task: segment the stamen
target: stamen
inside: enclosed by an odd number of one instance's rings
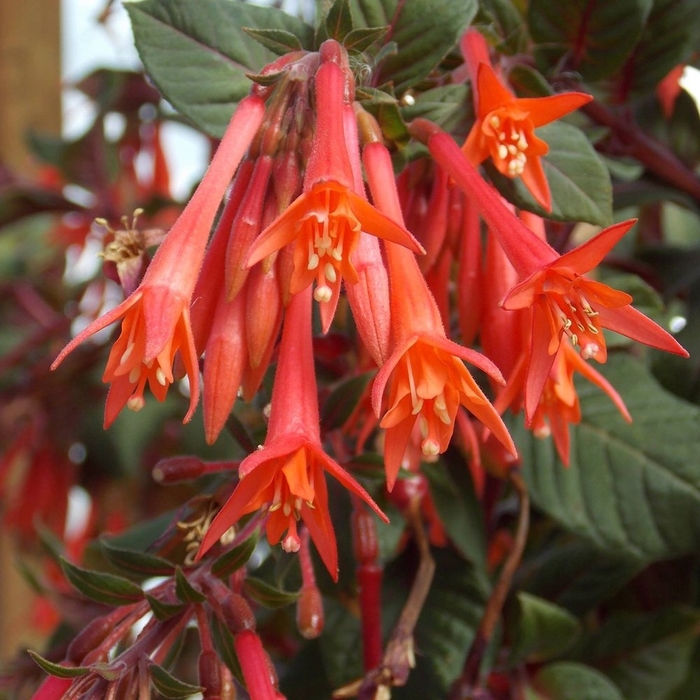
[[[335,283],[337,278],[336,271],[331,263],[326,263],[324,267],[325,276],[331,284]]]
[[[500,128],[501,124],[499,117],[495,115],[492,115],[489,120],[489,124],[495,129],[496,129]]]
[[[166,386],[167,384],[167,379],[165,374],[162,368],[158,367],[155,374],[156,378],[158,382],[161,386]]]
[[[423,454],[427,457],[436,457],[439,453],[440,448],[438,443],[434,439],[431,438],[423,440],[421,444],[421,449]]]
[[[131,396],[127,401],[127,406],[131,411],[137,412],[141,410],[145,405],[145,401],[142,396]]]
[[[136,383],[141,375],[141,366],[137,365],[130,370],[128,377],[129,383]]]
[[[508,155],[508,150],[505,144],[499,144],[498,147],[498,154],[501,159],[504,160],[506,159]]]
[[[307,270],[313,270],[317,268],[319,264],[319,257],[316,253],[312,253],[309,257],[307,265]]]
[[[596,343],[588,343],[581,349],[580,353],[581,357],[586,360],[591,358],[595,358],[598,353],[600,349]]]
[[[325,303],[329,302],[332,297],[332,292],[331,288],[325,285],[321,285],[316,287],[313,295],[315,300],[320,303]]]
[[[544,423],[543,425],[532,431],[536,438],[542,439],[547,438],[551,435],[551,429],[548,424]]]
[[[429,427],[428,422],[425,416],[421,414],[419,417],[419,427],[421,436],[424,440],[428,437],[429,433]]]
[[[135,347],[135,345],[132,341],[122,355],[120,360],[119,365],[120,366],[124,365],[128,360],[132,353]]]

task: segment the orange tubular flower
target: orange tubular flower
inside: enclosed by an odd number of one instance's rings
[[[295,295],[289,304],[280,347],[280,359],[273,389],[271,415],[265,445],[245,459],[239,467],[240,482],[234,492],[213,521],[202,542],[200,557],[243,515],[263,508],[267,509],[267,537],[272,545],[282,540],[282,547],[289,552],[298,551],[300,545],[297,524],[300,519],[304,521],[324,563],[333,578],[337,580],[337,553],[334,533],[328,507],[328,497],[324,471],[330,473],[346,488],[361,498],[386,522],[386,517],[363,488],[338,464],[324,453],[320,440],[318,410],[311,338],[311,309],[310,288],[305,292]]]
[[[331,314],[324,313],[324,328],[329,324],[335,308],[342,277],[352,284],[358,282],[358,275],[350,259],[357,246],[362,231],[406,246],[416,252],[423,252],[420,244],[403,228],[381,214],[353,189],[353,175],[344,132],[343,117],[350,80],[340,65],[342,58],[338,54],[341,49],[337,42],[329,41],[321,49],[322,63],[314,78],[316,101],[316,122],[310,158],[306,169],[303,194],[292,203],[283,214],[262,232],[253,245],[247,260],[248,267],[290,243],[295,242],[294,269],[289,290],[294,295],[316,280],[314,298],[324,306],[331,306]]]
[[[477,118],[462,148],[464,153],[474,165],[478,165],[490,156],[499,172],[510,178],[521,176],[524,184],[539,204],[548,211],[551,210],[551,195],[540,158],[548,152],[548,144],[534,135],[534,130],[575,110],[593,99],[590,95],[574,92],[559,94],[541,98],[516,98],[510,90],[503,85],[490,65],[482,62],[478,68],[475,94]]]
[[[564,335],[568,336],[574,345],[579,344],[582,357],[605,361],[608,354],[601,329],[607,328],[651,347],[687,357],[688,353],[670,334],[630,305],[632,297],[589,278],[584,275],[596,267],[634,224],[634,220],[619,223],[605,229],[584,244],[561,256],[527,227],[505,206],[493,187],[487,184],[463,155],[450,136],[427,120],[417,119],[411,125],[412,135],[427,144],[430,152],[475,203],[522,281],[504,298],[503,307],[509,309],[533,308],[532,343],[526,391],[526,415],[532,416]]]
[[[565,465],[569,465],[570,440],[569,425],[579,423],[581,419],[580,402],[573,381],[574,372],[579,372],[608,395],[628,423],[632,419],[621,397],[609,382],[577,353],[569,342],[565,340],[560,346],[545,384],[538,404],[529,426],[537,438],[552,435],[558,454]]]
[[[502,383],[502,378],[497,368],[481,354],[463,347],[447,339],[438,308],[422,276],[414,255],[400,246],[387,245],[386,250],[391,287],[391,340],[393,352],[376,377],[372,392],[373,406],[376,414],[380,415],[385,388],[389,387],[389,408],[379,424],[386,430],[384,455],[388,490],[393,488],[414,425],[418,420],[422,438],[421,449],[425,457],[435,457],[446,449],[453,433],[456,416],[460,405],[464,406],[492,431],[497,438],[515,455],[517,449],[500,417],[470,374],[461,360],[469,361]],[[365,147],[363,156],[371,191],[377,205],[400,222],[401,212],[396,191],[381,186],[392,167],[389,155],[382,143],[374,142]]]
[[[264,116],[264,100],[252,94],[240,102],[221,143],[200,185],[157,251],[138,288],[123,302],[88,326],[63,349],[51,366],[54,370],[71,351],[90,336],[118,320],[123,320],[121,333],[111,351],[102,381],[111,383],[105,413],[105,427],[110,424],[125,405],[137,411],[144,405],[143,391],[147,382],[157,399],[162,402],[173,379],[173,358],[179,350],[190,385],[191,399],[185,422],[191,418],[199,397],[199,374],[196,351],[190,324],[189,306],[208,240],[210,230],[221,200],[238,165]]]

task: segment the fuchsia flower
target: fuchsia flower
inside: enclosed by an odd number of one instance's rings
[[[411,129],[414,135],[427,144],[431,153],[479,208],[491,231],[498,239],[521,280],[502,302],[505,309],[532,308],[532,331],[526,393],[526,415],[532,416],[564,335],[580,348],[581,357],[605,362],[607,351],[602,329],[608,329],[655,348],[684,356],[689,354],[670,334],[630,305],[632,297],[585,276],[597,266],[635,222],[629,221],[613,225],[572,251],[561,256],[526,226],[504,205],[496,191],[485,182],[463,155],[450,136],[428,121],[420,119],[413,122]]]
[[[202,542],[200,557],[243,515],[263,508],[267,510],[267,537],[271,544],[281,541],[285,551],[298,551],[300,542],[297,527],[298,520],[303,520],[332,578],[337,579],[337,554],[335,537],[328,507],[328,495],[324,472],[330,473],[346,488],[361,498],[386,522],[386,517],[363,488],[338,464],[325,453],[320,441],[318,405],[311,338],[311,310],[310,287],[294,296],[290,302],[284,324],[278,368],[273,390],[270,419],[265,444],[242,462],[239,468],[240,483],[213,521]]]
[[[476,81],[473,87],[476,112],[476,120],[462,148],[465,155],[475,166],[490,157],[501,174],[510,178],[521,177],[524,184],[539,204],[548,211],[551,210],[551,193],[540,159],[548,150],[548,144],[536,136],[534,130],[575,110],[593,99],[589,94],[574,92],[565,93],[539,98],[518,98],[502,83],[489,63],[479,61],[477,66],[470,66],[470,73],[476,72]],[[472,51],[465,51],[466,61],[477,61],[479,56],[488,55],[486,48],[480,48],[479,44],[485,44],[483,37],[474,30],[469,30],[463,40],[463,49],[473,43]]]
[[[315,75],[316,119],[311,152],[305,173],[304,192],[269,226],[263,231],[252,246],[246,264],[250,266],[290,243],[294,243],[294,268],[289,291],[295,295],[316,280],[315,299],[323,305],[324,328],[328,327],[337,303],[341,280],[354,284],[359,280],[351,259],[363,232],[403,245],[416,252],[422,252],[421,246],[405,229],[379,212],[354,190],[352,169],[348,149],[344,132],[344,107],[351,99],[347,94],[353,90],[347,70],[343,70],[341,49],[337,42],[328,41],[320,48],[322,62]]]
[[[393,489],[414,425],[418,422],[421,434],[421,449],[425,457],[434,457],[446,450],[452,436],[458,410],[461,404],[479,419],[514,455],[517,449],[500,417],[461,360],[469,361],[502,383],[502,377],[497,368],[484,356],[447,339],[438,308],[422,276],[414,255],[404,248],[388,244],[386,251],[391,287],[391,356],[378,373],[372,391],[372,402],[377,415],[381,414],[383,397],[387,386],[389,390],[388,408],[379,425],[386,429],[384,454],[388,489]],[[364,148],[363,156],[371,191],[377,205],[400,222],[401,213],[395,188],[383,186],[392,171],[389,154],[381,143],[370,143]]]
[[[191,331],[189,307],[212,225],[221,200],[240,161],[262,121],[264,113],[264,100],[253,94],[240,102],[221,143],[200,185],[157,251],[138,288],[122,303],[89,325],[62,350],[52,365],[53,370],[84,340],[116,321],[122,319],[122,331],[111,351],[102,381],[111,383],[105,411],[105,426],[110,425],[125,405],[137,411],[144,405],[143,393],[147,383],[159,402],[164,399],[170,385],[174,382],[173,363],[178,352],[190,383],[190,405],[184,421],[191,419],[199,397],[199,374],[196,351]]]

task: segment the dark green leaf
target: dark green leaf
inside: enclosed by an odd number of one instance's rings
[[[197,693],[203,692],[204,688],[187,683],[180,680],[171,675],[166,669],[156,664],[150,664],[148,668],[154,686],[164,697],[176,700],[188,698]]]
[[[525,52],[528,38],[527,25],[521,12],[512,0],[482,0],[482,10],[488,15],[489,26],[484,28],[486,36],[493,37],[499,51],[508,54],[513,54]]]
[[[561,662],[547,665],[537,673],[533,680],[533,685],[539,690],[543,691],[544,695],[539,695],[535,697],[550,700],[623,700],[623,695],[610,679],[596,670],[579,663],[565,662]]]
[[[109,562],[126,573],[141,579],[151,576],[167,576],[172,574],[174,570],[174,564],[156,555],[113,546],[107,539],[101,539],[100,544],[102,551]]]
[[[199,591],[190,583],[185,574],[180,567],[177,567],[175,571],[176,585],[176,594],[179,600],[180,600],[184,603],[194,604],[201,603],[206,601],[206,596]]]
[[[429,665],[438,685],[431,690],[432,697],[444,697],[451,684],[460,673],[465,659],[466,651],[470,648],[483,613],[483,607],[487,597],[480,575],[473,567],[448,549],[433,549],[436,566],[436,574],[418,622],[415,635],[416,649],[420,651],[424,665]],[[409,697],[427,698],[427,694],[414,692]]]
[[[560,655],[572,646],[581,633],[581,626],[578,619],[562,608],[547,601],[520,591],[516,597],[518,603],[514,606],[517,610],[512,620],[509,637],[512,641],[510,663],[514,666],[524,661],[536,663],[548,660]]]
[[[353,31],[353,21],[348,0],[335,0],[328,13],[325,20],[326,36],[341,43],[349,33]]]
[[[140,587],[127,579],[107,573],[86,570],[76,566],[62,558],[61,563],[64,573],[72,585],[81,593],[92,600],[109,605],[116,606],[125,605],[143,599],[144,593]]]
[[[612,190],[608,170],[584,134],[572,125],[557,121],[537,129],[537,135],[549,144],[549,151],[541,160],[552,193],[552,211],[548,213],[538,206],[520,179],[511,180],[497,173],[493,167],[489,166],[489,173],[498,189],[518,206],[555,220],[570,221],[584,221],[595,224],[608,225],[612,220]]]
[[[258,540],[258,534],[257,531],[240,544],[234,547],[229,551],[222,555],[211,565],[211,573],[220,578],[227,577],[239,569],[247,563],[256,547]]]
[[[388,141],[392,142],[398,146],[404,146],[409,142],[410,136],[399,107],[398,101],[391,97],[381,91],[374,91],[374,95],[372,99],[363,101],[363,105],[375,118],[378,122],[384,136]]]
[[[372,371],[355,376],[341,382],[335,387],[326,400],[321,413],[321,423],[323,432],[339,428],[347,421],[357,406],[371,379],[375,376],[376,372]]]
[[[233,637],[230,631],[218,617],[214,616],[210,620],[210,627],[215,648],[219,656],[229,669],[237,681],[245,687],[245,683],[239,661],[235,650]]]
[[[37,664],[47,673],[52,676],[66,679],[79,677],[91,672],[92,668],[88,666],[70,667],[64,666],[47,660],[32,650],[27,650],[27,652]]]
[[[187,607],[185,603],[178,603],[174,604],[165,602],[147,594],[146,593],[146,598],[153,613],[157,620],[162,621],[167,620],[181,612]]]
[[[250,36],[260,43],[264,47],[268,49],[275,54],[280,56],[290,52],[302,50],[301,42],[298,37],[290,32],[283,30],[267,29],[255,29],[243,27],[243,30]]]
[[[162,93],[174,107],[201,129],[214,136],[221,137],[238,101],[248,93],[251,84],[245,73],[256,73],[276,57],[245,32],[243,28],[268,31],[279,30],[293,34],[303,46],[310,46],[313,40],[312,29],[300,20],[272,7],[262,7],[226,0],[199,0],[195,3],[185,0],[144,0],[126,4],[133,27],[136,45],[146,70]]]
[[[550,84],[538,70],[526,65],[515,65],[508,74],[508,81],[510,85],[519,97],[546,97],[555,94]]]
[[[667,608],[651,614],[620,614],[610,617],[602,627],[587,637],[576,650],[577,658],[603,669],[621,690],[626,700],[648,700],[652,698],[663,698],[684,680],[687,674],[700,622],[699,611],[683,608]]]
[[[471,562],[480,570],[485,570],[486,564],[484,517],[480,504],[474,493],[472,483],[468,476],[456,483],[442,459],[433,464],[424,465],[423,472],[428,480],[431,495],[440,520],[449,538],[466,559]],[[465,464],[460,464],[461,469],[465,471]]]
[[[600,370],[621,393],[634,421],[631,425],[623,420],[607,396],[589,383],[577,382],[583,416],[581,424],[572,430],[571,464],[568,470],[560,463],[550,440],[536,439],[519,427],[514,432],[523,460],[523,470],[533,502],[568,529],[588,539],[600,548],[645,560],[659,559],[696,551],[700,545],[700,474],[697,468],[697,448],[700,431],[700,410],[666,393],[640,363],[627,356],[613,357]]]
[[[654,0],[652,9],[640,40],[624,72],[624,80],[628,82],[633,93],[639,94],[653,90],[658,82],[675,66],[686,62],[697,48],[700,42],[700,14],[696,0]]]
[[[348,33],[343,40],[344,47],[349,51],[363,52],[375,43],[379,41],[388,31],[391,27],[385,26],[380,27],[367,27],[355,29]]]
[[[248,576],[245,580],[243,585],[246,593],[254,600],[265,607],[270,608],[276,608],[285,607],[296,601],[299,596],[296,592],[285,591],[275,587],[259,578]]]
[[[402,106],[401,110],[405,120],[410,121],[419,117],[429,119],[448,131],[453,129],[473,113],[470,90],[465,84],[440,86],[420,93],[416,96],[415,101],[412,105]]]
[[[570,535],[545,540],[540,551],[521,566],[518,581],[520,588],[540,597],[548,599],[576,615],[581,616],[608,600],[636,575],[645,566],[636,559],[608,554],[585,541],[573,540]]]
[[[375,85],[391,82],[399,95],[425,78],[455,46],[459,38],[474,17],[477,7],[476,0],[412,0],[406,3],[395,0],[377,0],[366,2],[358,1],[364,15],[370,17],[371,26],[392,25],[391,40],[397,44],[398,49],[396,53],[385,58],[378,67],[378,74],[374,81]]]
[[[696,700],[700,695],[700,643],[696,640],[693,654],[690,661],[688,672],[684,681],[669,695],[668,700]]]
[[[529,3],[528,14],[530,32],[536,44],[535,54],[541,69],[545,72],[557,68],[579,72],[585,80],[595,81],[607,77],[616,71],[628,57],[640,37],[652,7],[652,0],[609,0],[602,2],[595,0],[568,0],[564,2],[552,2],[548,0],[533,0]]]

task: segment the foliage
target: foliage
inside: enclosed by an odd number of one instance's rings
[[[0,519],[22,546],[21,570],[50,611],[45,647],[9,662],[0,681],[7,698],[228,697],[242,685],[253,699],[373,696],[382,687],[398,698],[680,700],[698,696],[700,503],[700,286],[700,118],[694,101],[678,86],[678,67],[698,61],[700,18],[692,0],[469,0],[341,0],[318,2],[313,23],[279,9],[230,0],[140,0],[126,3],[145,74],[98,70],[78,85],[95,106],[94,123],[73,142],[32,134],[29,144],[43,169],[34,181],[0,172]],[[173,199],[161,130],[181,119],[221,144],[189,204]],[[65,531],[69,491],[80,487],[90,496],[89,512],[79,533]],[[80,278],[74,261],[99,249],[104,259]],[[104,121],[117,112],[125,127],[112,139]],[[106,382],[110,384],[104,431],[97,416]],[[121,321],[114,348],[103,326]],[[489,86],[481,61],[490,65],[501,87]],[[330,229],[335,237],[319,254],[319,241]]]

